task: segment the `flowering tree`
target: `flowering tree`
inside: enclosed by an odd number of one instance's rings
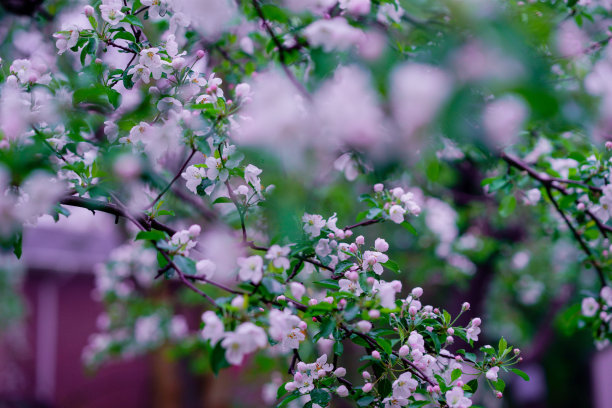
[[[610,179],[610,108],[609,1],[309,0],[264,1],[260,0],[105,0],[86,4],[64,0],[13,11],[33,15],[4,30],[0,98],[0,231],[3,247],[20,258],[23,226],[46,214],[69,217],[71,206],[112,214],[125,223],[131,238],[96,270],[96,294],[107,306],[102,330],[84,351],[85,363],[94,367],[113,357],[127,356],[171,344],[207,359],[207,368],[215,373],[228,366],[245,364],[249,355],[259,353],[283,366],[286,374],[274,380],[267,398],[271,404],[326,407],[334,395],[360,406],[403,407],[469,407],[481,380],[500,399],[505,387],[502,371],[529,378],[515,366],[523,357],[502,337],[495,346],[478,346],[482,313],[489,315],[493,329],[504,321],[504,303],[485,308],[482,296],[441,307],[432,306],[424,289],[441,277],[449,285],[471,285],[476,295],[486,288],[506,298],[515,294],[522,305],[572,303],[563,313],[567,328],[588,327],[601,348],[612,339],[609,241],[612,194]],[[195,331],[176,310],[179,303],[202,312],[201,328]],[[359,374],[345,370],[345,351],[359,354]],[[528,336],[518,328],[505,333],[523,344]],[[567,289],[558,296],[544,293],[544,286]],[[511,271],[491,283],[491,269]],[[575,297],[576,277],[589,296]],[[0,269],[18,268],[7,254]],[[156,297],[162,287],[172,287],[172,297]],[[531,261],[528,248],[541,258]],[[35,23],[37,31],[22,28]]]

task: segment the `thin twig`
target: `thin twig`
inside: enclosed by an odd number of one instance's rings
[[[154,206],[172,186],[180,177],[183,172],[197,151],[194,147],[191,152],[178,171],[174,177],[170,182],[146,208],[147,209],[154,207]]]
[[[292,73],[287,64],[286,57],[286,51],[287,51],[272,29],[269,23],[266,19],[260,4],[258,0],[252,0],[252,3],[260,19],[263,26],[276,46],[279,52],[279,60],[283,70],[289,79],[294,85],[307,99],[311,99],[311,96],[302,83],[298,81],[294,74]]]

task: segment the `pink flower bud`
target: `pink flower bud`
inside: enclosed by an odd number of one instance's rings
[[[417,308],[415,306],[411,306],[409,309],[409,313],[411,316],[415,316],[417,313]]]
[[[427,387],[427,392],[429,393],[433,393],[433,386],[429,385]]]
[[[336,389],[336,391],[337,395],[341,397],[347,397],[349,394],[349,392],[346,386],[342,385]]]
[[[303,331],[307,329],[307,323],[303,321],[300,321],[298,324],[298,328]]]
[[[381,238],[377,238],[375,241],[375,247],[376,251],[382,252],[386,252],[389,248],[389,244],[385,240]]]
[[[463,387],[464,385],[463,381],[459,380],[460,381],[457,381],[456,385],[460,387]]]
[[[189,233],[192,237],[196,237],[200,235],[201,231],[201,227],[199,225],[195,224],[194,224],[189,227]]]
[[[477,327],[481,325],[481,319],[477,317],[473,319],[471,323],[473,325],[471,326]]]
[[[605,148],[609,150],[612,150],[612,141],[607,141],[605,144]]]
[[[317,299],[311,298],[308,303],[311,306],[317,305],[318,303]]]
[[[318,378],[322,378],[325,377],[326,373],[326,371],[322,369],[321,369],[317,371],[317,376]]]
[[[516,348],[515,350],[514,348],[514,354],[516,355],[520,354],[521,350],[520,352],[520,349]]]
[[[338,230],[337,229],[336,234],[339,240],[340,239],[344,239],[346,234],[345,233],[343,230]]]
[[[371,319],[376,319],[380,317],[380,311],[376,309],[373,309],[369,311],[368,314]]]
[[[362,373],[362,377],[366,380],[370,380],[371,378],[371,376],[369,372],[367,371],[363,371]]]
[[[323,298],[323,302],[325,302],[331,304],[333,303],[334,299],[334,298],[330,296]]]
[[[434,308],[433,311],[435,314],[440,314],[440,310],[438,308]]]
[[[374,191],[378,193],[383,191],[384,187],[385,186],[381,183],[378,183],[374,185]]]
[[[328,233],[328,235],[327,235],[329,239],[333,239],[335,237],[334,233],[330,233],[332,232]]]
[[[355,239],[355,243],[358,245],[363,245],[365,242],[365,238],[361,235],[360,235]]]
[[[285,301],[286,299],[287,298],[283,295],[279,295],[277,298],[277,301]]]
[[[362,320],[357,323],[357,327],[361,333],[368,333],[372,328],[372,323],[368,321],[364,320]]]
[[[423,295],[423,289],[419,287],[417,287],[413,289],[411,293],[413,297],[418,298]]]
[[[374,359],[379,360],[381,359],[381,357],[380,353],[376,350],[374,350],[371,354],[371,355]]]
[[[585,204],[583,202],[579,202],[577,205],[577,209],[580,211],[584,211],[585,207]]]
[[[502,392],[498,391],[496,393],[496,397],[499,399],[503,398],[503,396]]]
[[[433,391],[436,393],[440,393],[440,389],[439,385],[435,385],[433,388]]]
[[[348,230],[344,231],[344,234],[346,238],[350,238],[353,234],[353,231],[351,230]]]
[[[179,57],[173,59],[171,64],[173,68],[174,69],[178,71],[179,70],[183,68],[185,64],[185,60],[183,58]]]
[[[297,363],[297,369],[302,372],[306,371],[307,369],[307,364],[301,361]]]
[[[408,355],[410,352],[410,350],[408,346],[406,345],[402,345],[404,346],[401,346],[398,353],[400,357],[404,357]]]
[[[470,308],[470,304],[468,302],[464,302],[462,305],[462,310],[465,311],[469,310]]]
[[[396,314],[394,313],[390,313],[390,317],[392,318],[396,318]]]
[[[375,281],[376,281],[375,278],[371,277],[368,277],[366,280],[369,285],[374,285]]]
[[[85,16],[89,17],[93,16],[94,12],[94,8],[92,6],[88,5],[87,4],[84,8],[84,12]]]
[[[452,336],[453,334],[454,336],[454,330],[452,327],[447,329],[447,334]]]
[[[463,359],[460,355],[456,355],[455,358],[456,361],[461,362],[463,361]]]
[[[365,393],[369,393],[372,389],[373,388],[373,384],[368,382],[367,384],[366,382],[362,388],[362,391]]]
[[[205,55],[205,51],[203,50],[198,50],[196,53],[197,58],[200,59],[204,57]]]
[[[349,272],[347,274],[348,279],[352,280],[353,281],[357,281],[359,278],[359,274],[357,272],[353,271]]]
[[[301,382],[303,378],[303,377],[302,373],[298,371],[294,375],[294,381],[299,382]]]
[[[340,378],[345,376],[346,374],[346,369],[343,367],[338,367],[334,372],[334,374],[335,376]]]
[[[295,391],[297,388],[297,384],[294,382],[289,382],[285,384],[285,390],[289,392]]]
[[[344,299],[340,299],[338,303],[341,308],[344,308],[346,306],[347,302],[347,300],[343,298]]]
[[[348,250],[353,253],[357,253],[358,251],[357,245],[355,243],[351,243],[349,246]]]
[[[453,344],[454,342],[454,340],[452,336],[447,336],[446,341],[447,344]]]
[[[391,285],[394,290],[399,293],[399,291],[400,293],[402,288],[402,284],[399,280],[395,280],[391,282]]]
[[[432,332],[433,331],[433,327],[431,326],[427,326],[426,329],[428,332]]]

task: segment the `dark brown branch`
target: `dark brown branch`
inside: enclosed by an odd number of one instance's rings
[[[131,49],[118,44],[113,41],[109,39],[106,39],[105,42],[107,45],[112,46],[116,48],[120,49],[126,52],[134,54],[137,54],[137,52]]]
[[[368,220],[357,223],[356,224],[344,227],[343,230],[351,230],[358,227],[370,225],[378,223],[383,221],[383,219],[380,218],[376,219]]]
[[[554,183],[574,184],[592,191],[601,192],[601,188],[593,186],[577,181],[557,178],[553,178],[540,174],[520,159],[502,152],[501,158],[514,167],[526,172],[532,178],[541,183],[544,187],[549,198],[556,210],[563,219],[582,249],[588,257],[590,262],[597,271],[602,286],[606,285],[605,275],[601,267],[594,257],[592,251],[584,241],[563,210],[561,208],[552,194],[553,188],[565,195],[569,194],[564,188]],[[593,219],[601,233],[606,237],[608,232],[612,230],[612,228],[608,227],[601,223],[591,211],[587,209],[586,214]]]
[[[584,241],[580,235],[559,205],[555,199],[552,193],[550,186],[546,186],[546,191],[548,196],[556,210],[559,213],[585,253],[588,256],[589,260],[598,273],[600,281],[602,286],[606,286],[606,281],[604,276],[604,272],[599,264],[595,259],[592,252],[588,246]]]
[[[73,196],[67,196],[59,200],[59,203],[63,205],[79,207],[91,210],[92,211],[99,211],[121,217],[128,218],[128,214],[121,208],[114,204],[88,198]],[[144,214],[141,214],[134,217],[138,223],[138,225],[148,225],[153,228],[167,233],[170,235],[174,235],[177,231],[153,219]]]

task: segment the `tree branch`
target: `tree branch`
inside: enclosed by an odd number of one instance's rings
[[[256,12],[260,19],[263,26],[278,49],[279,53],[279,60],[283,70],[289,79],[294,85],[307,99],[312,99],[309,93],[301,82],[299,82],[288,66],[286,60],[286,49],[281,42],[272,29],[269,23],[266,19],[260,4],[258,0],[251,0]]]

